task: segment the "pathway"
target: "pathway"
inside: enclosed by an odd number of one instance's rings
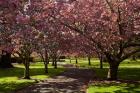
[[[17,93],[86,93],[85,90],[86,92],[86,87],[89,81],[94,79],[95,76],[93,75],[95,74],[93,70],[89,69],[72,68],[70,68],[68,69],[68,70],[61,74],[52,78],[46,80],[42,82],[36,83],[38,84],[33,85],[21,90],[16,92]]]

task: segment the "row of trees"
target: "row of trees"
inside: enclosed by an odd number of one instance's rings
[[[85,55],[89,57],[89,58],[93,55],[98,56],[101,60],[103,56],[106,58],[110,66],[107,77],[108,79],[115,80],[117,79],[117,73],[119,64],[124,60],[128,58],[134,54],[140,52],[140,27],[139,23],[140,19],[140,0],[0,0],[0,37],[1,43],[0,45],[1,49],[11,53],[16,53],[24,60],[24,64],[28,72],[29,66],[29,58],[31,54],[35,51],[40,54],[44,62],[46,69],[47,67],[48,59],[48,55],[53,57],[55,63],[59,55],[72,55],[76,56],[81,55]]]

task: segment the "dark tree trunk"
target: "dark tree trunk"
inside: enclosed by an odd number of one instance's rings
[[[101,55],[100,60],[100,69],[103,69],[103,57]]]
[[[48,73],[48,69],[49,59],[48,54],[46,49],[45,54],[45,59],[44,63],[45,69],[45,73]]]
[[[13,66],[11,63],[11,53],[5,52],[7,51],[2,51],[2,54],[0,60],[0,68],[12,68]]]
[[[55,64],[54,58],[52,58],[52,66],[56,65]]]
[[[56,70],[57,68],[57,57],[55,53],[52,57],[53,62],[52,64]]]
[[[70,61],[71,64],[71,58],[69,59]]]
[[[30,79],[30,68],[29,70],[30,62],[26,60],[24,62],[25,69],[24,74],[24,79]]]
[[[45,73],[48,73],[48,63],[45,62],[44,64],[45,66]]]
[[[90,67],[91,63],[91,59],[89,55],[88,57],[88,64]]]
[[[119,63],[118,63],[114,61],[112,62],[114,63],[109,63],[110,66],[108,71],[108,75],[107,76],[108,80],[117,80],[118,78],[117,79],[118,73],[118,69]]]
[[[57,60],[55,56],[54,61],[54,68],[57,69]]]
[[[133,61],[136,61],[136,55],[133,55],[132,58]]]
[[[76,64],[78,64],[78,60],[76,56]]]
[[[48,56],[48,65],[50,62],[50,58]]]

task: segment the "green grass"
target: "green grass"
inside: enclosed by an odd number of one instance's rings
[[[88,90],[87,88],[87,93],[140,93],[140,83],[135,83],[125,82],[127,83],[122,82],[118,83],[117,82],[109,83],[100,81],[96,80],[98,81],[95,80],[91,85],[90,84]],[[140,60],[136,61],[133,61],[128,59],[126,60],[120,64],[118,72],[118,78],[122,80],[123,80],[140,81]],[[95,71],[98,79],[100,79],[105,80],[108,72],[108,69],[109,67],[107,62],[103,63],[103,69],[98,68],[100,67],[99,60],[97,59],[93,59],[91,60],[91,64],[93,65],[89,66],[88,63],[87,59],[83,58],[79,58],[81,59],[78,59],[78,63],[77,65],[81,66],[79,67],[93,68]],[[72,63],[73,64],[75,64],[75,60],[73,58]],[[67,62],[69,63],[69,61],[67,58]]]
[[[49,65],[49,73],[47,74],[46,75],[44,71],[44,67],[43,63],[33,63],[35,64],[31,64],[30,69],[31,80],[28,80],[22,79],[24,72],[24,66],[22,65],[17,64],[13,65],[15,66],[15,68],[5,69],[0,69],[0,93],[2,92],[7,93],[8,93],[15,90],[28,86],[36,82],[36,80],[43,80],[50,77],[54,76],[64,71],[64,68],[53,69],[53,67]]]
[[[117,82],[111,83],[113,82],[109,83],[104,83],[106,82],[103,83],[99,82],[96,84],[90,85],[87,91],[87,93],[139,93],[140,91],[140,85],[136,84],[121,83],[115,83]]]

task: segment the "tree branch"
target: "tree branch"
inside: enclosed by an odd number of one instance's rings
[[[113,14],[115,12],[113,8],[108,0],[105,0],[111,11]]]
[[[135,47],[140,46],[140,43],[129,43],[131,44],[124,45],[123,48]]]
[[[119,61],[122,61],[128,58],[132,55],[138,52],[140,52],[140,49],[136,49],[138,50],[132,51],[132,52],[127,54],[120,58],[122,59]]]

